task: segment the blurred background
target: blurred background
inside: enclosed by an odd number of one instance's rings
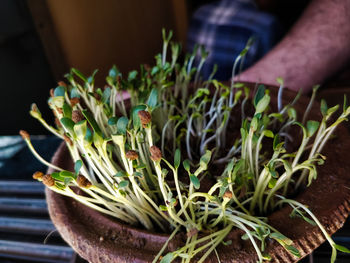
[[[200,8],[217,1],[173,0],[130,0],[126,1],[102,0],[98,1],[92,0],[1,0],[0,5],[0,64],[1,92],[0,117],[2,121],[0,135],[17,134],[19,129],[26,129],[32,134],[47,134],[46,130],[29,117],[28,111],[32,102],[36,102],[46,118],[51,118],[46,102],[49,92],[71,67],[77,68],[85,74],[89,74],[99,68],[97,79],[99,85],[104,85],[104,77],[110,67],[115,63],[123,73],[139,68],[140,63],[152,64],[155,55],[161,51],[162,44],[161,29],[174,30],[174,40],[181,42],[183,46],[191,50],[198,39],[191,38],[198,30],[206,25],[194,15]],[[275,1],[257,0],[255,5],[239,6],[246,11],[244,21],[231,26],[227,35],[233,43],[230,57],[219,72],[227,72],[231,70],[233,60],[243,48],[248,38],[254,34],[268,40],[268,44],[260,44],[260,50],[248,64],[259,58],[270,49],[288,29],[298,17],[308,1],[301,0],[293,1],[288,0],[282,5]],[[189,41],[186,43],[188,28],[190,28]],[[242,19],[238,12],[236,20]],[[241,1],[245,4],[253,1]],[[264,20],[270,24],[263,25]],[[207,66],[211,72],[212,65]],[[217,49],[225,49],[217,45]],[[226,74],[226,80],[230,77]]]
[[[19,138],[11,135],[17,135],[20,129],[28,130],[32,134],[49,134],[38,122],[30,117],[29,112],[31,103],[35,102],[46,119],[52,118],[46,102],[51,88],[55,88],[58,81],[62,80],[71,67],[75,67],[87,75],[98,69],[97,85],[104,86],[104,79],[110,67],[114,64],[124,73],[134,69],[138,69],[140,64],[152,64],[155,55],[161,51],[162,43],[161,29],[174,30],[174,40],[181,42],[184,48],[191,50],[197,40],[192,37],[201,26],[200,15],[205,12],[206,5],[210,5],[216,1],[176,0],[26,0],[0,0],[0,116],[1,124],[0,133],[2,139],[0,143],[0,263],[28,262],[83,262],[59,237],[55,231],[46,244],[42,241],[55,229],[48,218],[42,185],[31,182],[31,173],[36,170],[46,170],[28,152]],[[301,0],[277,1],[256,0],[254,7],[244,6],[247,16],[245,25],[233,26],[227,36],[237,41],[228,59],[227,72],[231,67],[231,62],[243,48],[248,38],[253,34],[260,37],[253,56],[249,63],[253,63],[267,52],[288,30],[301,13],[308,1]],[[33,144],[39,146],[42,155],[49,159],[60,142],[56,138],[34,137]],[[313,256],[304,262],[329,262],[330,253],[327,245],[323,245]],[[349,230],[345,229],[338,234],[338,242],[350,246]],[[253,19],[261,16],[269,20],[273,26],[267,27]],[[340,254],[339,262],[350,262],[350,258]],[[265,38],[269,38],[268,47],[264,46]],[[230,75],[223,75],[221,79],[228,79]]]
[[[161,28],[174,29],[175,39],[185,42],[188,19],[188,10],[184,0],[165,1],[161,0],[145,1],[107,1],[79,0],[71,1],[67,0],[59,1],[51,0],[47,1],[37,0],[2,0],[0,4],[0,49],[1,107],[0,116],[3,121],[0,131],[1,135],[17,134],[19,129],[26,129],[33,134],[47,134],[45,130],[38,125],[33,125],[33,119],[29,118],[28,111],[31,103],[36,102],[44,115],[49,117],[46,102],[49,92],[71,67],[76,67],[88,75],[95,69],[99,69],[98,80],[103,86],[103,77],[112,65],[116,64],[123,73],[139,67],[140,63],[152,63],[154,57],[161,49]]]

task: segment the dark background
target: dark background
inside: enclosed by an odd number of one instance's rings
[[[181,1],[150,1],[150,15],[139,18],[139,21],[120,19],[122,21],[115,20],[120,13],[115,18],[102,20],[109,5],[113,8],[122,8],[121,13],[132,12],[125,17],[142,16],[143,10],[138,14],[133,14],[133,9],[137,8],[141,2],[133,1],[128,5],[119,1],[114,2],[106,0],[97,2],[91,1],[81,1],[4,0],[0,2],[0,113],[0,135],[11,135],[18,134],[19,129],[26,129],[32,134],[49,134],[36,120],[32,119],[28,113],[32,102],[36,103],[46,119],[53,121],[46,103],[50,89],[56,87],[56,81],[61,80],[70,67],[77,67],[87,74],[96,68],[101,70],[100,78],[112,64],[116,63],[124,72],[138,67],[139,63],[152,63],[153,57],[161,48],[160,28],[164,27],[175,31],[175,37],[185,45],[187,25],[191,15],[199,6],[213,1],[208,0],[202,1],[189,0]],[[282,5],[277,1],[271,1],[257,0],[262,10],[279,14],[282,23],[287,29],[300,14],[307,1],[287,1]],[[125,38],[131,38],[129,43],[119,32],[125,32]],[[138,31],[137,36],[141,39],[135,39],[134,31]],[[94,19],[94,14],[98,15],[100,11],[102,14]],[[155,40],[147,45],[151,38]],[[116,24],[108,24],[114,20]],[[113,45],[117,46],[121,47],[113,49]],[[86,25],[90,20],[92,25]],[[153,27],[155,33],[150,32]],[[124,25],[119,23],[125,20]],[[95,25],[100,21],[100,26]],[[150,25],[147,29],[145,24]],[[88,32],[89,28],[94,31]],[[102,53],[106,50],[107,55]]]
[[[46,100],[48,96],[48,90],[56,85],[54,80],[40,40],[38,36],[32,19],[25,1],[17,0],[2,0],[0,4],[0,102],[0,135],[4,135],[17,134],[19,129],[26,129],[34,134],[44,134],[48,132],[28,114],[32,102],[36,102],[43,113],[48,116]]]

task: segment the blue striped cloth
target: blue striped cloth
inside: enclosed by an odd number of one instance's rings
[[[253,36],[255,40],[253,45],[250,49],[246,56],[243,69],[250,66],[270,50],[280,38],[282,34],[282,26],[276,17],[271,14],[265,12],[259,11],[253,1],[249,0],[221,0],[202,6],[194,13],[190,23],[187,39],[187,47],[189,51],[193,50],[195,44],[203,45],[209,53],[207,61],[202,70],[203,76],[206,80],[212,71],[214,64],[218,64],[219,67],[215,77],[220,80],[228,80],[231,76],[232,66],[235,59],[245,46],[249,38]]]

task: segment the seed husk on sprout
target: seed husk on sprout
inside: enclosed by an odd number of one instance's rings
[[[126,158],[133,161],[134,160],[138,159],[138,157],[139,157],[137,152],[133,150],[128,150],[130,151],[127,151],[125,155],[126,155]]]
[[[76,181],[79,187],[84,188],[89,188],[93,185],[92,184],[87,178],[82,175],[78,175]]]
[[[73,110],[72,113],[72,119],[74,123],[77,123],[85,119],[84,118],[84,117],[81,111],[79,110]]]
[[[160,149],[156,146],[152,146],[148,149],[150,149],[150,152],[151,156],[150,157],[153,161],[158,162],[162,159],[162,153]]]
[[[42,172],[38,171],[33,174],[33,179],[38,180],[42,180],[42,179],[44,175]]]
[[[58,86],[67,87],[67,84],[63,81],[59,81],[58,84]]]
[[[73,145],[73,141],[65,134],[63,136],[64,141],[68,144],[72,146]]]
[[[152,118],[150,113],[148,111],[142,110],[138,112],[138,115],[140,119],[141,123],[144,128],[150,123]]]
[[[28,132],[24,130],[20,130],[19,134],[21,135],[24,140],[26,140],[30,139],[30,136]]]
[[[223,196],[223,198],[231,199],[233,195],[231,191],[227,190],[227,192],[226,190]]]
[[[79,103],[80,103],[80,99],[76,97],[72,98],[71,97],[70,102],[71,106],[73,107]]]
[[[55,181],[53,177],[49,174],[45,174],[42,178],[42,180],[43,184],[47,186],[47,187],[51,187],[55,185]]]

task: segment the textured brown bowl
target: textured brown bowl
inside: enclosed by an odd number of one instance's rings
[[[166,234],[158,234],[131,227],[105,215],[99,213],[71,199],[55,193],[47,189],[46,194],[50,217],[62,236],[80,256],[93,263],[100,262],[108,263],[115,262],[151,262],[168,238]],[[308,206],[325,227],[330,235],[342,227],[350,210],[350,174],[349,170],[350,166],[349,158],[350,144],[348,130],[342,126],[336,130],[337,137],[329,141],[323,153],[327,156],[326,163],[318,168],[318,178],[314,183],[294,199]],[[320,230],[301,219],[293,219],[289,217],[291,210],[288,206],[268,216],[269,223],[285,235],[292,239],[304,258],[326,240]],[[228,246],[219,246],[217,250],[220,256],[221,262],[231,262],[244,263],[256,262],[257,258],[255,251],[249,241],[242,241],[240,237],[241,233],[237,230],[233,230],[229,236],[233,243]],[[299,260],[287,252],[275,242],[271,241],[267,246],[267,252],[272,256],[272,262],[295,262]],[[66,147],[63,143],[53,157],[53,164],[72,171],[73,165]],[[168,244],[171,251],[182,243],[181,235]],[[304,110],[308,100],[302,97],[298,104],[300,112]],[[292,92],[284,91],[284,97],[287,102],[296,95]],[[206,262],[218,262],[213,254]],[[276,90],[271,91],[272,96],[276,96]],[[313,114],[317,116],[318,107]]]

